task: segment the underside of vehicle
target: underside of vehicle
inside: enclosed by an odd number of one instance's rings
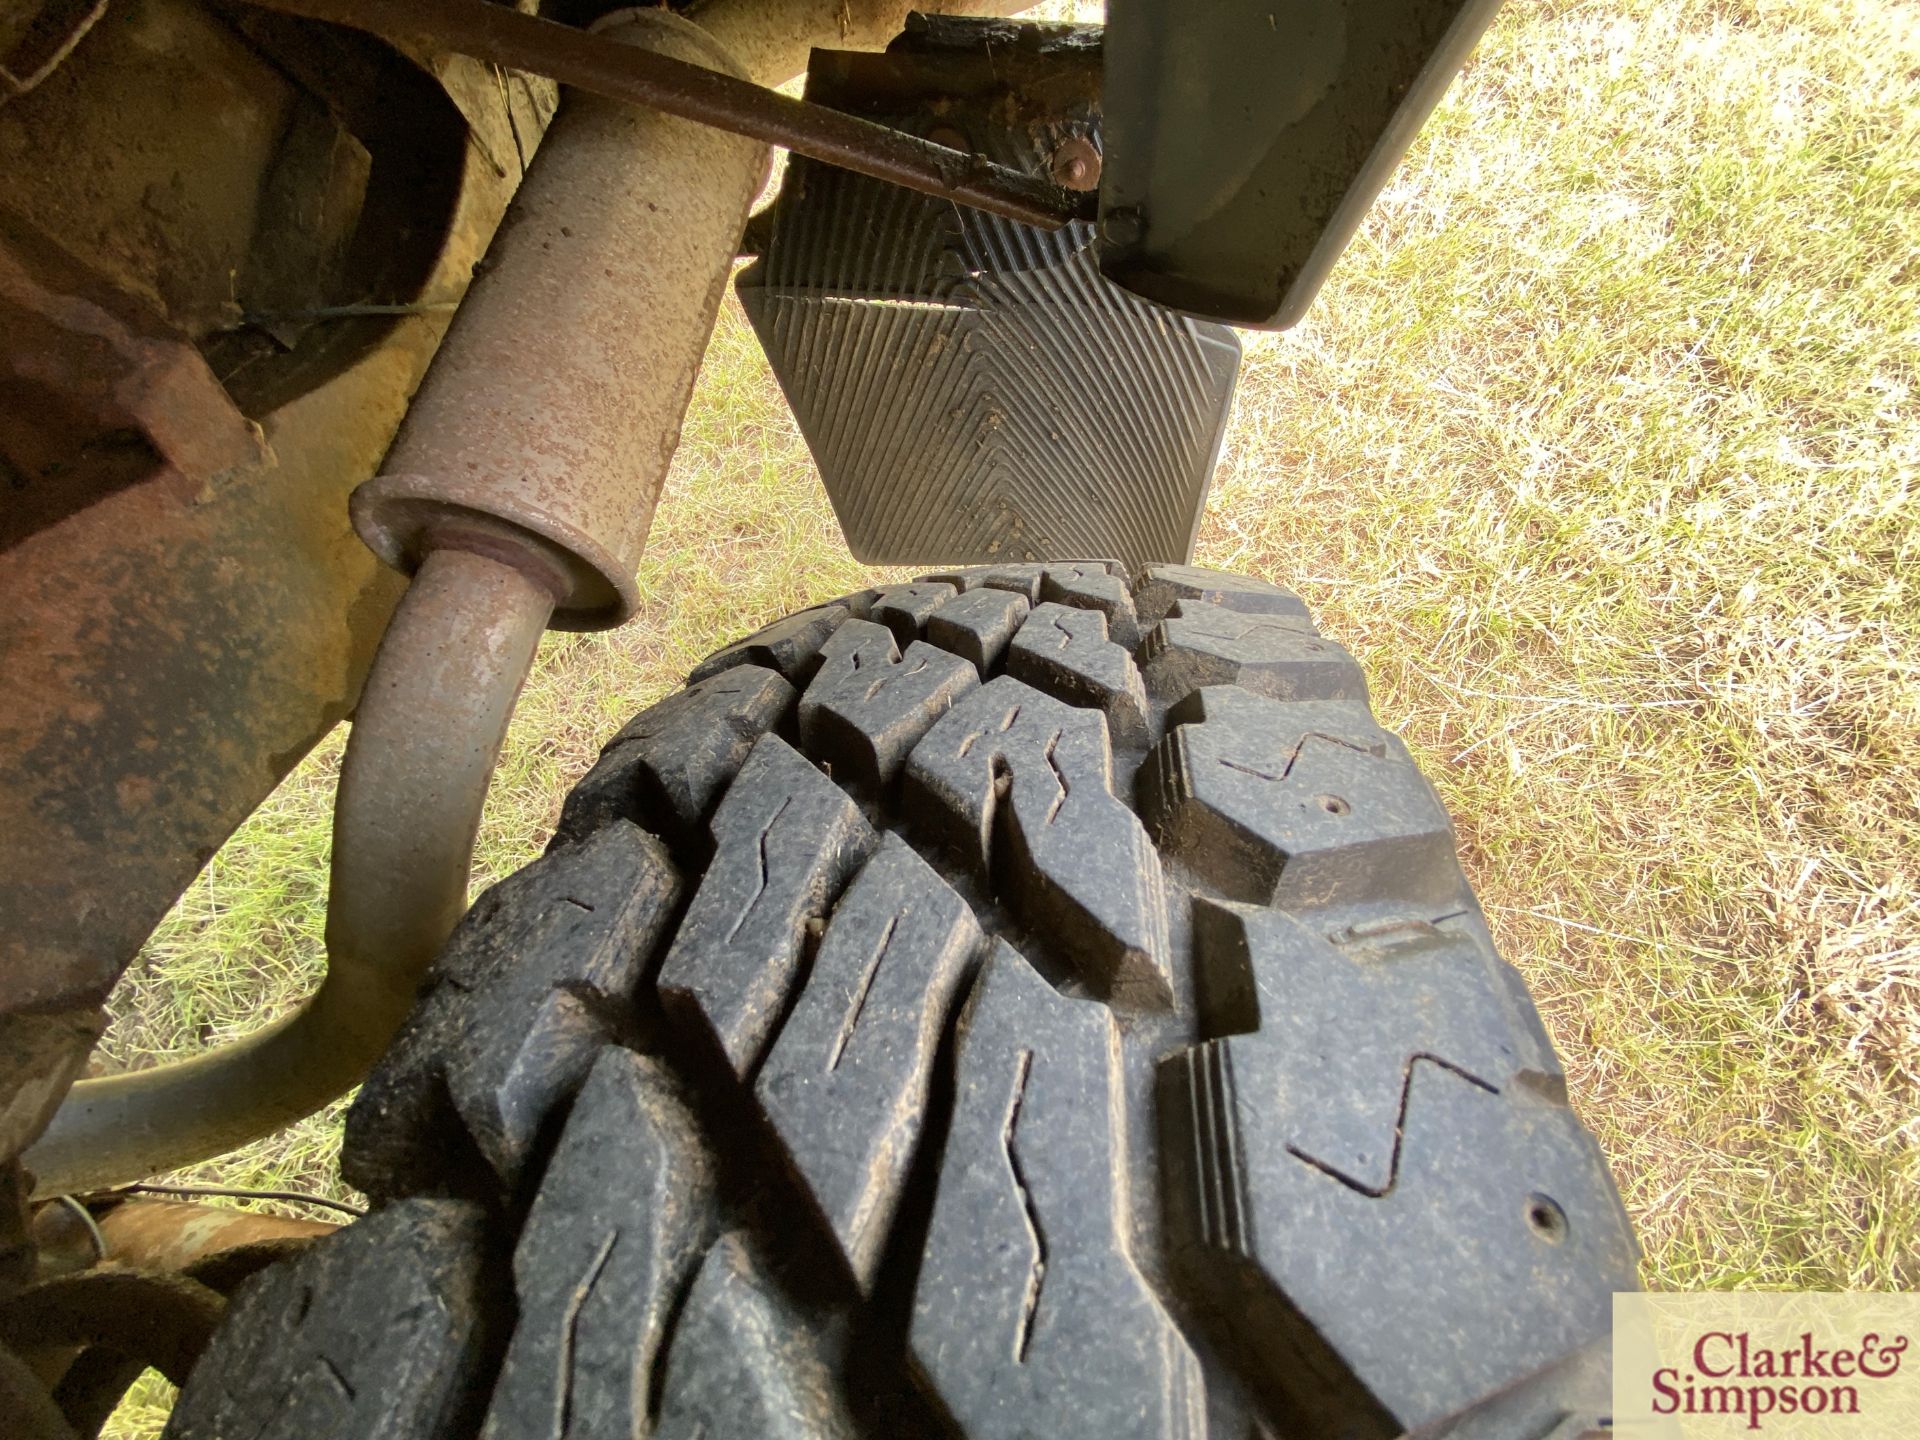
[[[148,1367],[184,1386],[170,1436],[1576,1436],[1605,1424],[1610,1293],[1635,1286],[1633,1234],[1522,982],[1495,954],[1434,791],[1369,711],[1364,676],[1286,589],[1190,565],[1247,328],[1292,326],[1497,7],[1486,0],[1111,1],[1104,27],[912,8],[898,0],[710,0],[635,10],[575,0],[0,0],[0,1380],[9,1435],[93,1436]],[[467,905],[473,845],[493,767],[542,632],[617,627],[729,279],[786,394],[855,556],[921,575],[827,600],[728,646],[615,736],[569,797],[547,855]],[[109,994],[156,925],[233,831],[334,725],[352,721],[335,807],[325,983],[297,1013],[185,1063],[88,1078]],[[141,1198],[126,1187],[269,1135],[356,1087],[341,1167],[373,1209],[345,1228]]]

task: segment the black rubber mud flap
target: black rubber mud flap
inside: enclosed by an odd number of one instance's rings
[[[1115,556],[1131,565],[1187,559],[1214,468],[1240,357],[1229,328],[1172,314],[1106,282],[1094,262],[1092,225],[1075,222],[1051,234],[793,156],[773,211],[764,256],[738,278],[739,294],[809,444],[854,555],[871,563],[1026,561],[1076,554]],[[919,16],[885,55],[814,52],[807,96],[1043,176],[1077,164],[1089,178],[1099,167],[1099,30]]]

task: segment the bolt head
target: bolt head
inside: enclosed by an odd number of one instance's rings
[[[1101,170],[1101,157],[1099,151],[1086,138],[1075,136],[1063,140],[1055,149],[1051,158],[1050,171],[1055,183],[1074,191],[1091,191],[1097,188]]]

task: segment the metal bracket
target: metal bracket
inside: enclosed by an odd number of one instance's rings
[[[1318,0],[1215,0],[1203,5],[1173,5],[1160,0],[1111,0],[1106,34],[1107,156],[1100,198],[1101,266],[1108,278],[1150,300],[1238,325],[1283,329],[1297,322],[1411,141],[1498,10],[1499,0],[1377,0],[1341,6]]]

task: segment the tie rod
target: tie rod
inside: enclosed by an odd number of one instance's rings
[[[671,56],[607,40],[591,33],[484,0],[252,0],[263,8],[360,29],[393,41],[417,41],[507,68],[534,73],[611,100],[641,106],[765,141],[822,162],[1051,231],[1074,219],[1092,219],[1096,197],[859,117],[805,101]]]

